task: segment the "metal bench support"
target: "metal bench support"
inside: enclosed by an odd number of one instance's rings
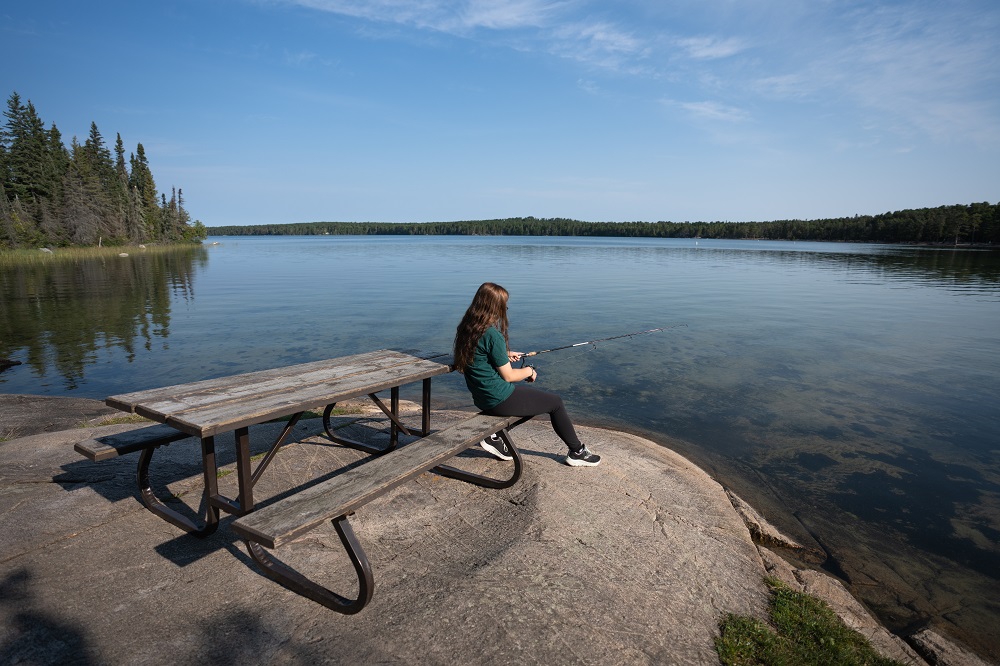
[[[344,614],[355,614],[362,610],[373,597],[374,581],[370,563],[348,520],[350,513],[334,517],[331,521],[356,571],[358,582],[357,599],[351,600],[326,588],[276,559],[265,547],[253,540],[244,538],[249,554],[260,567],[265,575],[283,586],[332,610]],[[438,474],[491,489],[500,489],[512,486],[519,480],[522,470],[522,457],[512,441],[507,428],[496,432],[507,445],[513,459],[513,471],[509,478],[497,479],[465,471],[446,465],[439,465],[429,470]],[[513,427],[527,421],[529,417],[509,426]],[[413,446],[421,445],[417,441]]]
[[[356,571],[358,580],[358,595],[356,600],[350,600],[320,585],[274,558],[263,546],[249,540],[245,541],[250,555],[261,568],[264,574],[281,585],[332,610],[344,614],[355,614],[364,608],[372,598],[374,587],[374,579],[368,558],[354,533],[347,516],[340,516],[331,520]]]
[[[452,478],[490,489],[503,489],[513,486],[520,478],[522,471],[522,458],[516,447],[512,443],[508,433],[505,428],[497,433],[506,444],[513,458],[514,469],[510,477],[506,479],[497,479],[469,472],[447,465],[440,465],[434,468],[431,471],[445,477]]]
[[[399,418],[399,387],[391,387],[390,392],[390,406],[386,407],[383,401],[374,392],[367,395],[373,402],[390,420],[390,440],[388,445],[382,448],[354,440],[334,435],[331,418],[334,409],[337,403],[333,403],[326,406],[323,416],[323,423],[327,436],[336,443],[371,454],[376,455],[387,453],[396,449],[398,445],[398,437],[400,432],[408,436],[417,435],[423,438],[430,433],[431,378],[422,380],[422,406],[421,429],[416,434],[403,424]]]

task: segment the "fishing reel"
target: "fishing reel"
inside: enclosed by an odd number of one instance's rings
[[[519,368],[529,368],[534,370],[535,366],[526,363],[526,359],[528,354],[521,355]],[[535,380],[528,378],[524,380],[529,383]],[[535,372],[537,373],[537,369]]]

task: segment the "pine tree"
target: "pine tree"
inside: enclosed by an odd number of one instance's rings
[[[141,205],[136,205],[136,195],[130,184],[130,176],[125,160],[125,150],[121,135],[117,133],[115,147],[115,184],[113,190],[114,194],[113,198],[124,225],[124,232],[128,240],[133,243],[140,243],[145,239],[143,235],[143,216],[141,210]]]
[[[155,183],[149,167],[143,146],[139,142],[135,153],[130,156],[131,170],[129,182],[135,193],[143,217],[142,230],[142,237],[146,240],[160,240],[160,210]]]
[[[84,155],[89,162],[91,170],[99,180],[102,190],[106,193],[110,194],[112,190],[115,170],[110,151],[107,147],[96,123],[92,122],[88,138],[84,145]]]
[[[74,137],[71,144],[70,152],[71,158],[70,165],[65,174],[63,184],[64,194],[59,213],[59,220],[70,243],[83,244],[98,244],[103,237],[101,230],[101,210],[99,206],[95,207],[93,198],[100,195],[99,181],[91,168],[91,162],[86,155],[86,150]]]
[[[7,100],[7,109],[3,114],[6,120],[0,128],[0,147],[2,151],[1,155],[3,160],[0,164],[0,183],[8,192],[8,196],[13,197],[14,193],[10,191],[13,179],[12,148],[16,137],[19,133],[23,114],[25,110],[18,95],[15,91]]]
[[[8,107],[4,114],[6,122],[0,134],[0,142],[5,146],[2,183],[7,195],[11,199],[9,207],[9,225],[14,230],[15,245],[39,243],[41,237],[38,227],[39,200],[47,195],[51,184],[44,177],[44,166],[47,162],[47,135],[34,107],[30,102],[26,105],[22,104],[19,95],[14,92],[8,100]]]
[[[63,143],[62,136],[54,122],[48,131],[47,142],[47,160],[45,177],[50,183],[50,196],[53,200],[52,203],[57,205],[62,195],[62,181],[70,163],[70,155]]]
[[[8,109],[3,115],[8,119],[1,137],[6,148],[4,184],[9,196],[21,198],[26,204],[34,198],[47,195],[51,182],[44,177],[44,165],[47,161],[48,137],[33,105],[29,102],[26,106],[21,103],[19,97],[15,92],[8,101]]]
[[[115,153],[115,169],[117,177],[127,182],[128,178],[128,173],[124,157],[124,145],[120,133],[116,134]]]

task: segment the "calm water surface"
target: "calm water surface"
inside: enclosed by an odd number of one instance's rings
[[[481,281],[497,281],[511,291],[511,347],[525,351],[681,323],[667,332],[537,357],[541,386],[561,393],[578,421],[636,430],[694,459],[816,553],[804,558],[836,572],[895,629],[930,619],[994,658],[1000,657],[1000,582],[1000,252],[813,243],[637,239],[408,237],[211,238],[219,244],[152,256],[0,269],[0,354],[25,363],[0,374],[0,392],[94,397],[388,347],[448,350],[456,324]],[[437,407],[472,407],[460,377],[450,376],[434,383]]]

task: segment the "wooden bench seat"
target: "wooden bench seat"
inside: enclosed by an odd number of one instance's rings
[[[337,476],[238,518],[231,528],[246,541],[250,554],[268,576],[292,590],[338,612],[351,614],[360,611],[370,600],[373,589],[373,579],[368,561],[346,517],[377,497],[429,470],[447,476],[490,488],[506,488],[517,482],[521,472],[521,458],[507,431],[529,419],[521,417],[498,417],[479,414],[394,451],[372,459]],[[332,521],[355,567],[359,583],[358,600],[347,599],[319,585],[273,558],[263,547],[276,548],[322,525],[327,519]],[[514,471],[508,479],[496,479],[460,470],[442,463],[496,432],[507,444],[513,458]]]
[[[157,424],[150,426],[115,434],[85,440],[74,445],[74,450],[92,461],[102,461],[130,453],[167,444],[190,436],[168,425]]]

